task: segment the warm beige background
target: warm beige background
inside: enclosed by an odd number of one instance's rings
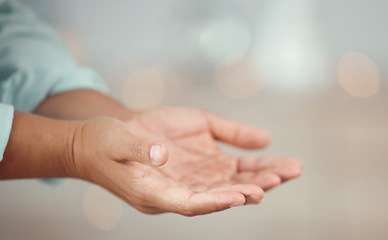
[[[387,66],[388,18],[385,13],[388,6],[387,1],[320,1],[316,0],[280,1],[144,1],[140,2],[114,1],[55,1],[35,0],[30,2],[45,19],[57,27],[81,64],[93,67],[105,77],[114,97],[125,100],[128,106],[141,107],[159,104],[174,104],[203,108],[227,117],[265,128],[273,134],[273,142],[268,149],[248,154],[292,156],[301,159],[305,166],[302,177],[267,193],[260,206],[247,206],[209,215],[190,218],[169,214],[150,216],[139,213],[120,201],[87,183],[70,179],[57,186],[50,186],[37,180],[0,182],[0,239],[243,239],[386,239],[388,235],[388,193],[386,189],[388,185],[388,111]],[[214,80],[214,73],[224,58],[234,54],[236,50],[245,52],[261,66],[259,75],[249,67],[238,68],[237,76],[243,76],[239,84]],[[253,76],[259,79],[257,89],[245,81]],[[247,153],[222,144],[225,151],[237,154]],[[253,92],[238,89],[247,85]],[[229,46],[220,44],[228,41],[232,38]],[[139,92],[145,92],[134,98],[130,97]],[[291,34],[282,35],[291,28]],[[235,40],[230,32],[238,34]],[[230,96],[244,97],[239,100]]]

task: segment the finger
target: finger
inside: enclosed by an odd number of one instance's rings
[[[269,143],[271,138],[269,133],[263,130],[258,129],[252,126],[250,126],[240,123],[228,120],[215,115],[211,113],[208,113],[208,117],[209,121],[210,129],[212,133],[215,138],[230,144],[243,148],[252,149],[266,147]]]
[[[192,216],[201,215],[224,210],[233,207],[237,206],[244,205],[246,201],[245,196],[241,193],[237,191],[233,190],[224,190],[200,192],[196,193],[184,188],[169,188],[164,191],[163,195],[159,195],[164,199],[158,201],[160,204],[160,208],[167,212],[174,212],[186,216]]]
[[[230,190],[239,192],[244,195],[245,199],[245,204],[259,204],[263,198],[264,196],[263,188],[262,190],[258,185],[252,184],[238,184],[234,185],[215,188],[210,190],[210,192],[226,191]]]
[[[258,173],[248,172],[246,173],[242,173],[235,177],[234,182],[237,184],[255,184],[262,188],[265,191],[275,187],[281,184],[282,180],[278,175],[271,172],[262,172]]]
[[[255,176],[253,180],[256,184],[264,189],[264,191],[266,191],[276,187],[280,185],[282,182],[281,178],[277,175],[270,172],[266,173],[263,173],[256,176]]]
[[[265,171],[267,171],[277,175],[281,178],[282,182],[290,180],[298,177],[301,175],[301,171],[302,171],[300,167],[289,165],[285,165],[283,166],[279,166],[271,168]]]
[[[247,171],[261,171],[272,168],[277,167],[288,167],[296,172],[301,171],[302,167],[302,165],[300,161],[296,159],[292,158],[267,157],[245,156],[238,159],[238,171],[242,172]]]
[[[119,159],[121,161],[133,161],[152,166],[160,166],[164,165],[167,161],[169,156],[167,148],[163,145],[155,142],[148,139],[136,136],[129,133],[130,134],[122,134],[121,137],[117,137],[115,143],[113,145],[120,156]]]
[[[248,184],[239,184],[231,187],[231,191],[232,190],[238,191],[244,195],[246,200],[245,204],[259,204],[263,198],[264,197],[264,193],[262,187],[261,189],[258,185]]]

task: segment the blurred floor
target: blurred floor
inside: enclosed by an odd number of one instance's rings
[[[260,206],[247,206],[205,216],[186,218],[172,214],[153,216],[142,215],[123,203],[123,212],[116,226],[107,232],[99,230],[90,224],[84,214],[83,207],[84,195],[90,184],[70,179],[56,187],[48,186],[37,181],[13,181],[0,183],[1,198],[0,227],[2,239],[179,239],[213,239],[217,238],[230,239],[242,238],[247,239],[364,239],[368,238],[383,239],[388,236],[388,231],[384,224],[388,221],[387,210],[388,193],[384,190],[388,185],[388,180],[386,176],[388,150],[386,146],[388,135],[386,103],[387,97],[380,95],[367,99],[357,99],[340,92],[322,98],[315,96],[292,97],[268,95],[264,92],[246,100],[232,100],[225,97],[213,84],[192,86],[180,99],[177,103],[206,109],[230,118],[259,126],[269,130],[273,135],[273,143],[268,149],[251,153],[260,155],[293,156],[301,159],[304,164],[304,173],[300,179],[287,183],[275,190],[268,192]],[[231,153],[242,154],[247,153],[222,144],[225,150]]]

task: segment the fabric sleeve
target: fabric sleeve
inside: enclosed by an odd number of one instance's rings
[[[39,20],[29,8],[21,4],[15,0],[0,0],[0,160],[2,160],[12,126],[13,116],[14,110],[29,112],[34,111],[39,104],[47,97],[59,93],[71,90],[83,88],[92,89],[103,92],[107,92],[107,88],[98,74],[89,69],[78,66],[62,41],[56,32],[46,24]]]
[[[1,104],[0,102],[0,162],[2,161],[4,152],[8,141],[11,130],[13,119],[13,117],[14,109],[12,105]]]
[[[103,92],[107,92],[107,88],[98,74],[89,69],[78,66],[57,33],[47,25],[38,19],[30,9],[16,1],[12,0],[0,0],[0,102],[13,105],[16,110],[27,112],[32,112],[47,97],[59,93],[71,90],[83,88],[92,89]]]

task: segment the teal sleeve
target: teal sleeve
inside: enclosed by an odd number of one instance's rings
[[[3,155],[8,141],[11,130],[13,118],[14,109],[12,105],[0,104],[0,162],[3,158]]]
[[[59,93],[71,90],[83,88],[98,90],[105,93],[107,89],[99,75],[89,69],[78,66],[67,49],[65,45],[54,30],[37,18],[30,9],[16,1],[10,0],[0,0],[0,102],[13,105],[15,109],[20,111],[31,112],[47,97]]]
[[[12,0],[0,0],[0,155],[2,160],[8,140],[12,125],[14,109],[20,111],[31,112],[47,97],[55,94],[71,90],[83,88],[92,89],[103,92],[108,91],[99,75],[89,69],[78,66],[67,49],[65,45],[54,30],[37,18],[30,9],[16,1]]]

